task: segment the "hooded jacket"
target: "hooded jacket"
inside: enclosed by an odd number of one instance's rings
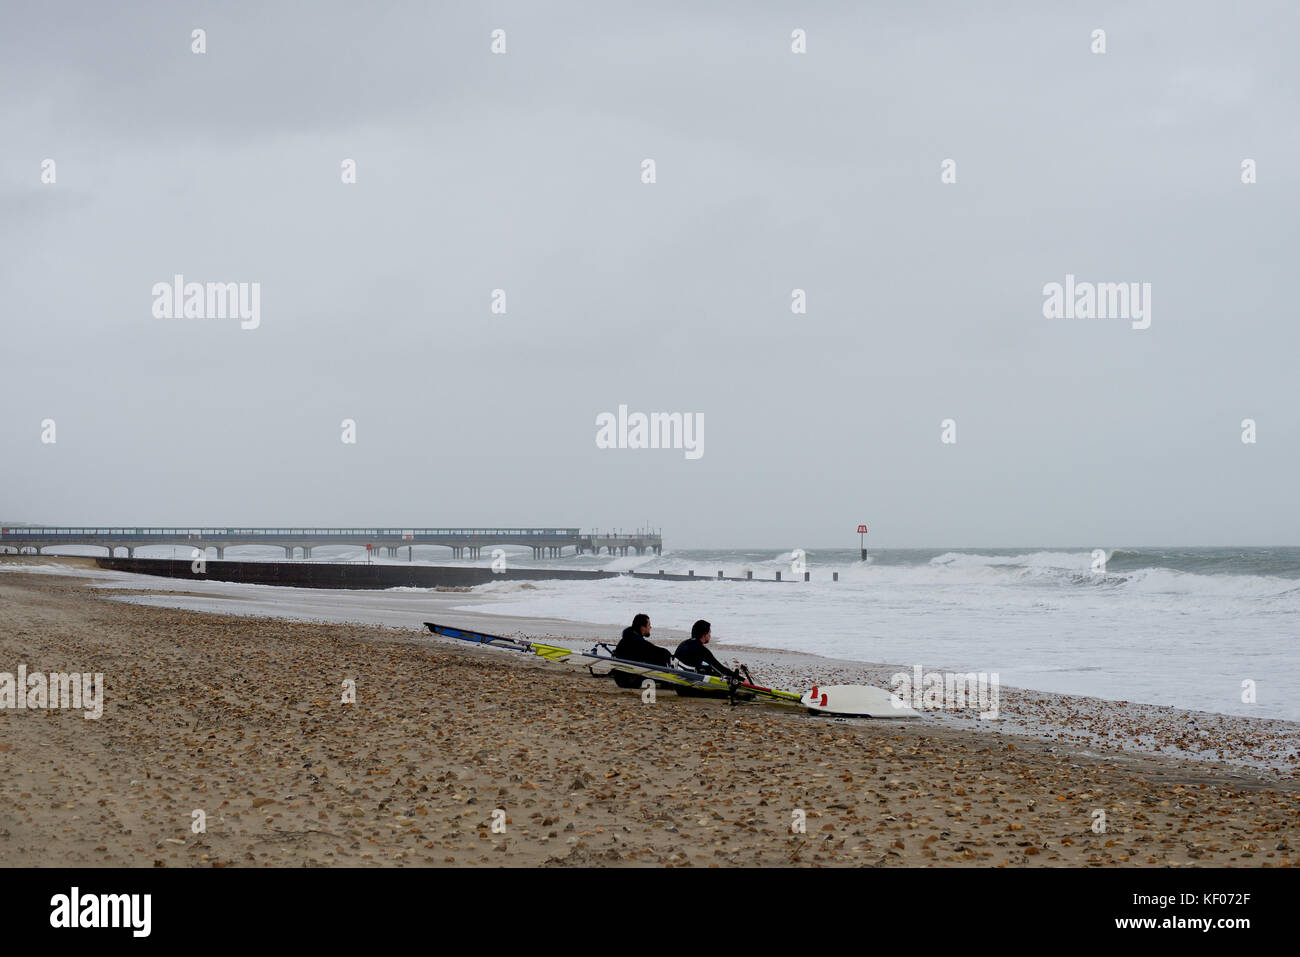
[[[622,659],[664,667],[670,665],[671,656],[668,650],[654,644],[642,636],[637,628],[628,627],[623,631],[622,636],[614,651],[614,656]]]
[[[614,651],[614,657],[632,661],[662,667],[670,666],[671,656],[668,650],[654,644],[641,635],[639,630],[629,626],[623,631],[622,636]],[[624,688],[639,688],[646,679],[640,675],[614,669],[611,673],[617,685]]]

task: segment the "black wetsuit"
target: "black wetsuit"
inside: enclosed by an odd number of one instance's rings
[[[674,655],[678,661],[698,671],[729,678],[736,676],[736,672],[722,664],[708,649],[706,645],[698,639],[692,638],[683,641],[678,647]]]
[[[639,629],[628,627],[623,631],[622,636],[614,651],[615,657],[665,668],[671,664],[671,656],[668,650],[654,644],[641,635]],[[617,684],[625,688],[641,688],[644,677],[633,673],[614,670],[612,673]]]

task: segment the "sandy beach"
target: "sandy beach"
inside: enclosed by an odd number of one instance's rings
[[[122,589],[97,588],[85,560],[61,560],[71,575],[29,574],[15,558],[0,579],[0,670],[103,672],[106,692],[100,720],[72,710],[6,710],[0,754],[0,862],[7,866],[78,865],[176,867],[385,865],[898,866],[1291,866],[1300,814],[1294,726],[1007,690],[1000,727],[951,714],[912,721],[836,721],[778,708],[683,699],[664,692],[653,704],[567,665],[431,638],[417,629],[436,598],[416,595],[405,626],[301,621],[220,612],[221,598],[204,593],[214,610],[198,611],[124,603]],[[880,676],[872,668],[728,647],[773,678]],[[501,630],[583,641],[556,622],[497,622]],[[191,831],[196,810],[207,816],[205,833]],[[355,682],[355,703],[342,703],[346,682]]]

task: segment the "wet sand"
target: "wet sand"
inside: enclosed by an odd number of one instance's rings
[[[1290,866],[1300,823],[1300,783],[1286,762],[1262,773],[1207,758],[1193,761],[1136,753],[1122,744],[1014,734],[949,717],[908,721],[835,721],[781,708],[684,699],[662,692],[653,704],[570,666],[429,637],[410,627],[316,623],[128,604],[77,576],[32,574],[10,569],[0,576],[0,671],[98,671],[106,674],[104,716],[95,722],[74,711],[0,711],[5,726],[0,748],[0,862],[7,866],[511,865],[516,866],[647,865],[869,865]],[[1154,735],[1142,712],[1104,702],[1086,705]],[[1062,703],[1027,693],[1015,706],[1027,720]],[[583,643],[559,623],[529,627]],[[190,830],[195,810],[206,813],[206,834]],[[348,679],[356,682],[356,703],[340,703]],[[506,831],[492,831],[498,808]],[[1093,831],[1102,810],[1106,832]],[[801,815],[807,831],[791,832]]]

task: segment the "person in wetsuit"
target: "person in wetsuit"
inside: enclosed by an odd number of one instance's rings
[[[646,614],[637,614],[634,618],[632,625],[623,631],[621,638],[614,651],[614,657],[661,667],[670,666],[672,657],[668,650],[654,644],[648,640],[651,629],[650,620]],[[641,688],[644,676],[615,669],[612,674],[617,685],[624,688]]]
[[[706,648],[711,638],[711,624],[705,620],[699,620],[693,624],[691,638],[684,641],[678,646],[674,656],[679,662],[695,670],[732,680],[738,680],[739,676],[736,671],[725,666]]]

